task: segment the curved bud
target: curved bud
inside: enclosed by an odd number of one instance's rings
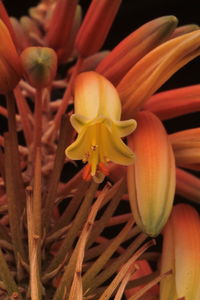
[[[134,64],[138,61],[146,54],[154,48],[166,40],[171,34],[175,28],[178,22],[176,16],[166,16],[157,18],[145,24],[132,33],[119,43],[110,53],[98,66],[96,70],[110,80],[114,84],[118,84],[119,82],[125,75]]]
[[[117,88],[121,98],[123,106],[123,114],[126,118],[134,115],[144,104],[152,94],[178,70],[187,63],[199,55],[200,55],[200,29],[170,40],[155,48],[134,65],[118,84]]]
[[[25,34],[30,41],[32,41],[32,37],[39,37],[40,39],[41,35],[41,32],[39,28],[34,21],[30,18],[26,16],[24,16],[20,18],[20,24],[22,27]]]
[[[68,44],[69,37],[70,37],[76,11],[77,1],[78,0],[58,0],[53,11],[52,17],[51,17],[47,33],[45,38],[47,45],[55,50],[61,49],[66,45]]]
[[[144,108],[152,112],[158,116],[162,120],[164,120],[172,118],[197,111],[200,111],[200,84],[188,86],[158,93],[149,98],[149,100],[145,103]]]
[[[84,57],[90,56],[100,50],[106,38],[121,3],[121,0],[109,1],[111,0],[93,0],[89,8],[77,35],[75,43],[75,47],[78,51],[81,56]]]
[[[20,79],[22,71],[21,69],[20,60],[18,55],[14,44],[12,40],[9,32],[7,28],[4,23],[0,20],[0,41],[4,41],[0,43],[0,92],[2,93],[6,93],[14,89]]]
[[[197,203],[200,203],[200,178],[191,174],[188,172],[179,168],[177,168],[176,171],[176,193],[187,199],[188,199]]]
[[[185,130],[169,135],[169,138],[173,148],[176,161],[176,165],[184,167],[187,168],[196,169],[200,169],[200,128],[195,128],[191,129]]]
[[[193,31],[198,30],[200,28],[199,25],[195,24],[187,24],[189,25],[180,26],[176,28],[170,37],[170,39],[175,38],[184,34],[186,34]]]
[[[159,234],[166,222],[171,212],[175,190],[175,164],[171,146],[168,140],[168,137],[160,120],[150,112],[145,111],[138,114],[136,119],[138,124],[137,131],[129,137],[128,142],[129,146],[135,153],[135,164],[128,167],[127,181],[128,179],[128,191],[133,214],[137,224],[144,232],[151,236],[155,236]]]
[[[181,298],[188,300],[200,300],[200,270],[199,266],[200,258],[200,219],[198,214],[193,207],[185,204],[179,204],[174,207],[171,216],[164,230],[164,241],[161,262],[161,272],[162,274],[172,269],[172,274],[162,279],[160,286],[160,300],[176,300]]]
[[[11,23],[15,34],[16,46],[19,52],[20,52],[26,48],[26,47],[30,46],[30,44],[29,40],[28,40],[26,35],[23,30],[21,25],[17,19],[13,17],[11,17],[10,20]]]
[[[57,57],[55,52],[53,49],[45,47],[27,47],[21,54],[21,59],[22,65],[25,75],[33,86],[37,88],[42,88],[47,86],[50,85],[56,74],[57,66]]]

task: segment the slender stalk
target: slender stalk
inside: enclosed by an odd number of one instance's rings
[[[132,220],[130,220],[124,227],[118,235],[114,238],[112,242],[106,250],[100,256],[93,264],[84,275],[83,278],[83,284],[85,292],[88,288],[94,287],[93,286],[95,283],[94,277],[100,272],[109,260],[110,258],[119,246],[123,241],[126,236],[133,225],[134,221]]]
[[[8,124],[9,132],[5,136],[5,170],[6,188],[8,203],[8,209],[10,228],[12,241],[14,246],[14,250],[17,268],[18,279],[22,277],[20,260],[26,261],[26,257],[25,252],[23,241],[23,233],[22,228],[19,223],[24,210],[25,200],[25,192],[21,175],[20,169],[18,148],[17,133],[16,129],[15,112],[15,100],[12,92],[7,95],[8,120]]]
[[[61,246],[57,254],[51,262],[47,269],[45,273],[49,273],[58,268],[59,264],[61,266],[64,261],[68,251],[70,250],[75,240],[87,217],[88,211],[94,198],[98,186],[99,185],[94,182],[92,182],[90,187],[89,188],[84,200],[74,220],[72,225],[63,241]]]
[[[29,253],[30,275],[30,287],[31,299],[34,300],[41,300],[42,298],[41,292],[40,271],[40,267],[38,261],[38,257],[40,246],[40,240],[38,236],[35,231],[35,227],[34,205],[33,201],[32,190],[30,186],[28,189],[27,187],[27,216],[28,238]]]
[[[147,284],[142,288],[136,292],[137,293],[128,299],[130,300],[139,300],[141,297],[143,295],[151,288],[158,283],[159,283],[162,278],[171,274],[173,272],[169,271],[163,274],[158,276],[150,282]]]
[[[47,193],[45,199],[45,204],[44,209],[43,220],[44,230],[47,231],[49,226],[50,221],[52,212],[54,205],[57,193],[57,189],[63,165],[65,155],[64,152],[65,149],[70,142],[70,138],[72,133],[72,128],[70,124],[69,119],[63,117],[61,125],[59,141],[55,159],[54,165],[50,179],[48,185]]]
[[[18,288],[15,281],[14,280],[8,266],[1,249],[0,250],[0,277],[4,284],[6,288],[8,294],[11,298],[9,299],[14,299],[13,297],[15,294],[16,298],[17,299],[23,299],[19,292]]]
[[[82,64],[83,60],[83,58],[79,57],[75,66],[74,67],[73,72],[71,76],[66,90],[65,91],[61,104],[55,116],[53,124],[45,134],[44,139],[46,141],[50,140],[48,139],[53,139],[55,134],[58,129],[60,125],[61,119],[65,112],[69,102],[70,98],[72,94],[72,90],[74,83],[74,81]]]
[[[22,123],[23,130],[26,142],[28,146],[31,144],[32,140],[32,130],[29,118],[32,114],[28,106],[19,86],[18,85],[15,89],[15,94],[17,106],[19,111]]]
[[[76,299],[82,299],[83,295],[81,274],[82,270],[86,243],[93,226],[95,217],[104,198],[107,191],[107,186],[105,188],[98,197],[96,201],[92,207],[89,215],[82,231],[79,239],[75,248],[71,256],[69,263],[66,268],[61,280],[60,284],[53,298],[55,300],[61,299],[64,291],[66,288],[66,293],[65,300]],[[72,278],[73,280],[72,284],[71,284]],[[71,285],[71,289],[70,289],[70,285]]]
[[[109,300],[111,296],[116,288],[124,278],[126,275],[126,274],[130,272],[130,269],[132,269],[135,262],[141,255],[145,251],[151,246],[153,245],[153,241],[149,241],[143,245],[122,267],[118,274],[115,277],[111,283],[108,287],[103,293],[99,299],[100,300]]]
[[[65,92],[60,106],[56,114],[54,121],[54,125],[56,130],[57,130],[60,124],[61,118],[63,114],[64,114],[68,104],[70,98],[72,93],[72,90],[75,78],[82,64],[83,60],[81,57],[79,57],[75,66],[71,77],[67,88]]]
[[[35,104],[34,119],[34,128],[33,145],[33,154],[35,153],[36,149],[36,148],[41,147],[41,143],[42,127],[42,89],[37,89],[35,100]]]
[[[41,149],[39,148],[36,149],[35,165],[34,178],[33,197],[33,206],[34,234],[38,241],[37,242],[37,248],[38,264],[41,265],[40,259],[41,259],[40,249],[41,247],[41,238],[42,240],[41,231]]]

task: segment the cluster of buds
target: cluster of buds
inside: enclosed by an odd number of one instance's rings
[[[200,171],[200,127],[167,134],[163,121],[200,110],[200,84],[157,93],[155,92],[177,71],[200,54],[200,30],[197,25],[177,26],[177,17],[165,16],[150,21],[133,32],[110,51],[101,50],[122,1],[118,0],[92,0],[88,10],[82,21],[82,10],[77,0],[43,0],[29,11],[29,15],[20,19],[10,18],[0,0],[0,62],[0,92],[7,98],[7,108],[0,106],[0,114],[8,118],[8,133],[0,137],[0,210],[5,213],[0,219],[0,262],[3,296],[23,298],[23,283],[25,270],[30,272],[30,290],[26,294],[27,299],[40,300],[45,292],[48,298],[54,292],[53,300],[64,299],[110,299],[115,290],[115,300],[120,300],[123,296],[130,300],[178,300],[200,300],[200,221],[198,213],[190,204],[175,204],[177,194],[194,203],[200,203],[200,179],[190,172]],[[155,238],[160,234],[164,235],[159,274],[154,275],[147,256],[140,257],[150,244],[141,245],[147,236]],[[112,224],[127,223],[118,236],[109,242],[104,240],[100,233]],[[127,214],[118,216],[113,215],[120,200],[128,200],[131,209]],[[17,270],[14,279],[3,254],[12,250]],[[76,175],[66,174],[69,180],[63,183],[60,179],[65,167],[74,164]],[[120,260],[113,272],[111,267],[114,251],[120,251]],[[128,234],[136,239],[126,250],[119,245],[126,240]],[[98,258],[91,263],[90,258],[94,256],[95,243],[99,243]],[[115,272],[119,272],[109,286],[101,286]],[[70,198],[70,203],[60,212],[59,204]],[[24,141],[18,143],[17,131],[23,132]],[[104,214],[100,209],[110,201],[110,205]],[[65,76],[59,73],[61,64],[65,71]],[[81,206],[81,191],[86,196]],[[50,255],[44,254],[50,244]],[[95,220],[98,210],[102,218]],[[73,160],[82,161],[78,166]],[[50,263],[45,263],[45,255]],[[132,228],[134,221],[138,226]],[[111,187],[108,193],[108,182]],[[16,281],[21,285],[18,289]]]

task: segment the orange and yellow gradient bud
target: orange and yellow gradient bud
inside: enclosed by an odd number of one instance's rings
[[[19,56],[18,55],[14,44],[12,40],[9,32],[5,24],[0,20],[0,40],[2,41],[0,44],[0,92],[4,94],[9,92],[13,90],[19,81],[22,73]]]
[[[160,300],[175,300],[179,299],[192,300],[200,300],[200,269],[199,265],[200,259],[200,219],[198,214],[194,208],[186,204],[179,204],[174,207],[170,218],[164,229],[164,240],[161,264],[161,273],[165,273],[167,271],[172,270],[172,274],[162,279],[160,286]]]
[[[127,178],[128,182],[128,190],[130,202],[135,220],[141,230],[151,236],[156,236],[160,233],[170,214],[173,202],[175,190],[175,162],[171,146],[166,132],[160,120],[153,114],[147,111],[143,111],[137,115],[136,119],[138,124],[137,130],[128,138],[128,143],[130,147],[135,153],[135,164],[128,167],[128,174]]]
[[[134,154],[124,143],[121,138],[130,134],[136,127],[136,121],[134,120],[120,121],[121,113],[121,103],[117,92],[113,85],[104,77],[95,72],[91,71],[82,73],[78,76],[75,82],[74,100],[75,108],[75,113],[71,117],[71,122],[74,129],[78,132],[78,136],[75,142],[68,147],[65,152],[70,159],[77,160],[81,160],[88,163],[84,171],[84,178],[88,180],[91,176],[95,176],[99,173],[103,173],[104,175],[108,175],[108,171],[105,164],[109,161],[124,165],[129,165],[133,163],[134,159]]]

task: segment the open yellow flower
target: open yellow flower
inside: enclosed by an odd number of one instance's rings
[[[136,127],[136,121],[134,120],[120,121],[121,113],[121,103],[117,92],[113,85],[104,77],[95,72],[83,72],[77,78],[75,84],[75,98],[74,102],[75,106],[75,113],[71,117],[71,121],[72,125],[78,133],[78,136],[75,142],[68,147],[65,152],[70,159],[77,160],[81,160],[88,163],[85,169],[84,176],[87,180],[90,176],[90,175],[95,176],[98,171],[107,175],[107,170],[105,164],[109,161],[124,165],[129,165],[133,163],[134,157],[133,152],[124,143],[121,138],[131,133]]]

